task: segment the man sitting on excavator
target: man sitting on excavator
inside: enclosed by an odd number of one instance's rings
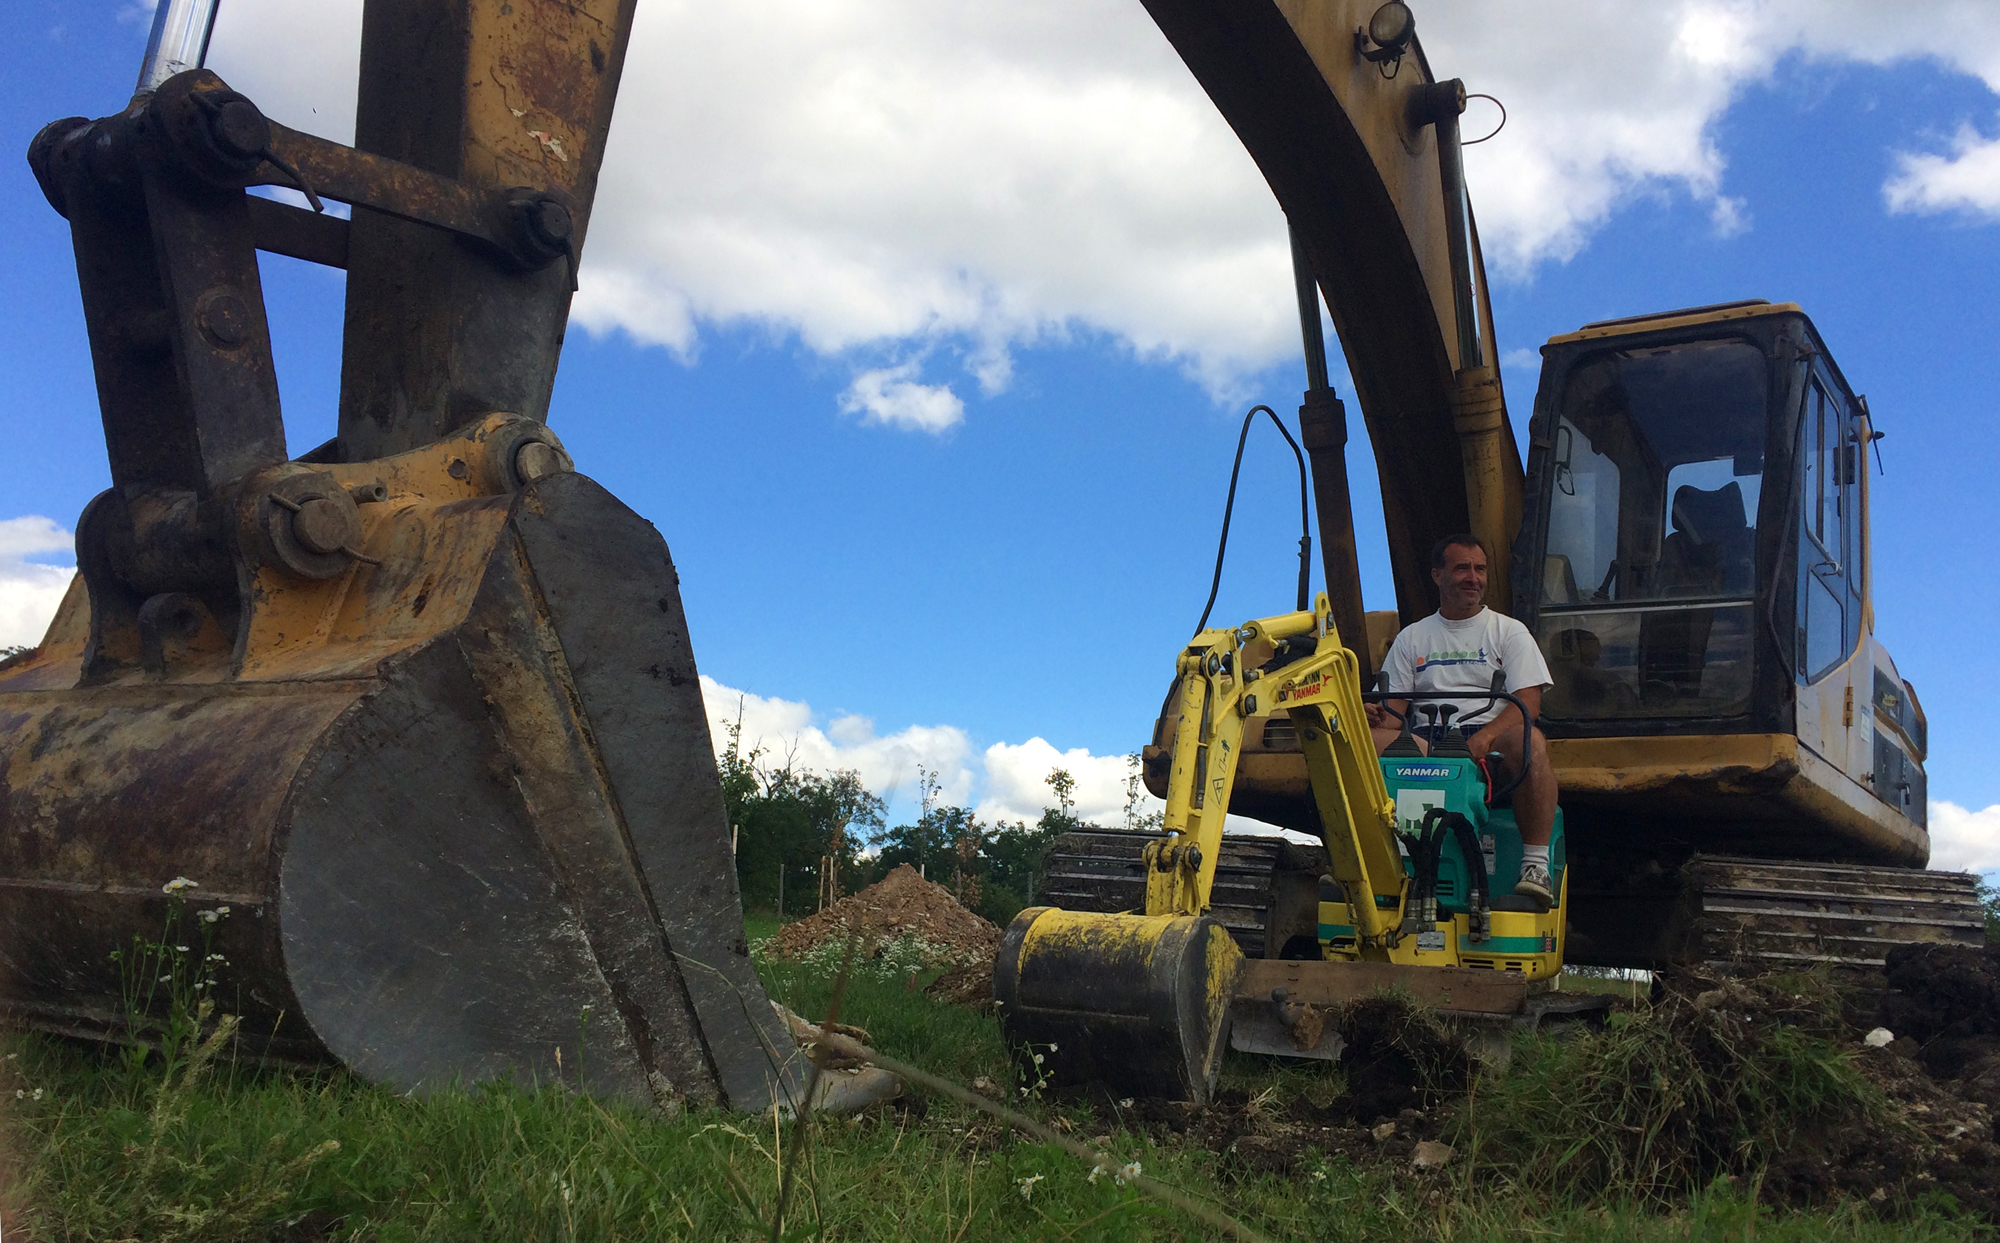
[[[1448,535],[1433,548],[1431,574],[1439,592],[1439,611],[1399,631],[1384,663],[1384,691],[1462,692],[1465,698],[1422,701],[1452,705],[1449,726],[1461,729],[1471,754],[1483,760],[1496,751],[1511,771],[1520,771],[1522,739],[1520,711],[1510,702],[1488,698],[1497,675],[1504,675],[1503,687],[1538,717],[1543,689],[1553,684],[1543,656],[1524,624],[1484,606],[1489,564],[1483,542],[1474,535]],[[1532,765],[1511,799],[1523,842],[1523,860],[1515,892],[1547,908],[1554,898],[1549,852],[1558,792],[1544,737],[1538,728],[1532,732]],[[1401,733],[1400,715],[1411,712],[1411,701],[1390,699],[1385,705],[1367,705],[1378,754]],[[1435,742],[1412,720],[1420,748]],[[1489,772],[1489,780],[1501,781],[1500,774]]]

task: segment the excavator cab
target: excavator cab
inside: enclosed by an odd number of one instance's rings
[[[1807,316],[1795,304],[1748,301],[1592,324],[1549,341],[1533,417],[1521,530],[1513,550],[1513,611],[1534,633],[1552,671],[1542,715],[1589,891],[1579,894],[1579,949],[1587,961],[1640,966],[1668,958],[1678,894],[1658,881],[1668,856],[1702,852],[1919,866],[1926,856],[1923,717],[1914,693],[1874,637],[1869,594],[1866,451],[1879,434]]]

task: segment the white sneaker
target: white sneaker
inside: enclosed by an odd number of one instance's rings
[[[1540,910],[1547,911],[1552,906],[1554,898],[1553,882],[1550,870],[1546,864],[1527,859],[1522,865],[1515,891],[1516,896],[1525,897],[1534,901]]]

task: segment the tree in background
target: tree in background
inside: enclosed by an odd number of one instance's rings
[[[724,726],[729,742],[718,762],[728,817],[737,834],[736,871],[745,906],[775,909],[778,904],[782,868],[785,909],[795,914],[816,906],[824,859],[832,858],[835,882],[856,877],[863,869],[862,846],[878,838],[884,822],[884,805],[851,770],[822,775],[800,767],[788,755],[782,765],[768,764],[762,747],[745,752],[741,745],[741,721]]]
[[[1068,832],[1097,827],[1080,821],[1075,815],[1074,798],[1075,780],[1067,770],[1057,767],[1044,779],[1055,798],[1056,806],[1044,808],[1041,818],[1032,825],[1022,822],[999,825],[987,836],[982,852],[987,876],[979,912],[1003,927],[1045,887],[1046,857],[1055,840]]]
[[[1143,810],[1147,793],[1143,783],[1142,756],[1138,753],[1129,753],[1125,756],[1128,771],[1126,782],[1126,801],[1124,809],[1124,828],[1128,830],[1158,832],[1163,831],[1163,807],[1149,812]]]

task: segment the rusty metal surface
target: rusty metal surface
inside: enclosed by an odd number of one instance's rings
[[[479,449],[523,443],[510,420],[400,460],[326,469],[343,486],[381,478],[387,500],[362,507],[365,561],[335,580],[302,579],[265,566],[249,599],[248,648],[190,651],[165,671],[122,665],[101,685],[79,689],[86,594],[73,591],[42,650],[0,672],[0,988],[12,1017],[55,1030],[133,1036],[114,951],[159,934],[170,902],[160,886],[177,875],[196,879],[195,906],[227,903],[220,988],[257,1050],[290,1057],[333,1056],[363,1075],[409,1090],[495,1077],[574,1082],[635,1101],[709,1101],[756,1110],[799,1089],[797,1071],[772,1055],[787,1046],[749,965],[712,756],[670,556],[651,526],[581,475],[554,474],[521,491],[488,491]]]
[[[145,1041],[170,999],[132,976],[135,945],[192,940],[199,911],[220,955],[216,992],[253,1056],[336,1059],[363,1075],[409,1091],[492,1078],[573,1083],[639,1103],[760,1109],[800,1099],[799,1055],[771,1011],[748,960],[721,793],[673,565],[658,531],[584,477],[542,423],[631,18],[630,0],[552,6],[505,0],[372,0],[365,22],[359,152],[282,128],[204,69],[175,74],[115,116],[46,126],[29,151],[38,184],[71,225],[114,482],[77,521],[79,573],[39,649],[0,664],[0,1014],[49,1032]],[[288,461],[255,250],[261,247],[350,269],[341,437],[299,461]],[[356,204],[352,223],[245,196],[258,183],[293,184]]]
[[[365,10],[355,146],[485,191],[532,185],[564,194],[579,252],[584,239],[628,36],[634,0],[599,0],[567,5],[374,0]],[[508,272],[423,226],[357,208],[351,232],[339,452],[346,462],[383,456],[428,443],[484,412],[508,410],[544,419],[570,300],[572,274],[563,262],[535,272]]]

